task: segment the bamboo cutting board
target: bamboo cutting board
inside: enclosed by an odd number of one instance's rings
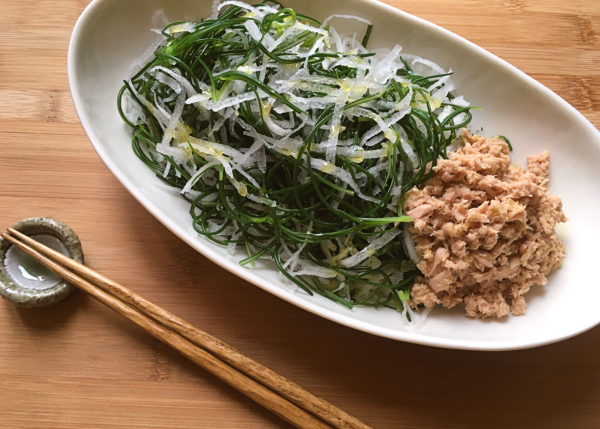
[[[20,219],[33,216],[54,216],[73,226],[82,239],[88,265],[239,349],[244,353],[378,428],[600,428],[600,327],[563,343],[520,352],[484,353],[444,350],[395,342],[351,330],[300,310],[219,268],[181,242],[151,216],[124,190],[95,154],[78,121],[69,94],[65,59],[71,30],[87,0],[0,0],[0,227],[4,229]],[[288,428],[288,425],[78,291],[58,305],[30,311],[0,300],[0,428]],[[495,53],[551,88],[583,113],[595,126],[600,126],[600,0],[386,0],[390,4],[442,26]]]

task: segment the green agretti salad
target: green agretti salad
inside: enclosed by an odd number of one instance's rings
[[[284,278],[310,295],[319,294],[352,309],[355,305],[396,308],[410,322],[412,311],[406,303],[415,277],[419,274],[416,253],[406,225],[412,219],[402,214],[402,200],[406,191],[426,181],[434,173],[431,169],[457,138],[457,131],[471,121],[470,107],[462,97],[453,96],[452,73],[419,56],[402,54],[400,45],[390,50],[367,51],[372,24],[358,16],[334,15],[321,22],[271,0],[253,6],[237,1],[215,2],[212,16],[198,24],[182,21],[169,23],[162,29],[149,59],[145,59],[139,71],[125,82],[118,95],[118,108],[123,119],[133,130],[132,146],[137,156],[157,173],[157,177],[190,201],[193,228],[199,234],[233,252],[241,248],[247,255],[239,264],[252,267],[259,258],[272,258]],[[340,35],[331,23],[351,19],[364,34]]]

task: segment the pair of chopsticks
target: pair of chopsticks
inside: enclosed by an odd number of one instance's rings
[[[340,429],[371,429],[369,426],[340,409],[308,392],[296,384],[247,357],[232,347],[150,302],[126,288],[79,263],[9,227],[9,234],[1,233],[2,237],[32,256],[49,269],[57,273],[70,283],[88,293],[97,300],[144,329],[151,335],[167,344],[198,365],[285,420],[297,428]]]

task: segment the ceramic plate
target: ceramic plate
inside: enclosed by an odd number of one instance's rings
[[[255,269],[242,268],[237,262],[241,255],[230,258],[225,249],[190,234],[189,204],[182,198],[160,186],[152,171],[136,158],[131,148],[131,133],[119,117],[115,99],[123,80],[128,77],[132,62],[146,51],[156,35],[150,31],[154,12],[162,7],[170,20],[199,19],[210,15],[211,0],[95,0],[87,7],[75,26],[69,47],[68,70],[71,91],[78,115],[94,147],[107,166],[135,198],[162,223],[185,242],[220,266],[282,299],[320,316],[355,329],[392,339],[440,347],[485,350],[500,350],[526,348],[556,342],[587,330],[600,323],[600,284],[596,269],[600,227],[597,217],[600,212],[600,133],[577,111],[553,92],[504,61],[460,37],[435,25],[373,0],[284,0],[285,5],[321,20],[334,13],[359,15],[372,21],[374,26],[370,48],[391,48],[397,43],[403,46],[403,53],[413,53],[436,62],[444,68],[454,70],[455,93],[464,95],[473,105],[483,108],[474,114],[473,130],[482,128],[487,136],[502,134],[509,137],[514,146],[513,163],[524,165],[525,156],[549,149],[551,154],[551,191],[563,198],[565,214],[571,219],[563,228],[568,253],[562,268],[552,275],[547,286],[535,287],[528,295],[528,315],[497,320],[474,320],[466,318],[460,310],[450,311],[436,307],[418,332],[407,332],[397,312],[390,309],[357,308],[349,310],[324,298],[291,291],[281,280],[275,267],[267,262]]]

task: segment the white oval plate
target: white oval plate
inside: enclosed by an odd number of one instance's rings
[[[526,155],[549,149],[552,157],[551,190],[563,198],[566,215],[571,219],[563,228],[568,253],[562,268],[551,276],[548,285],[534,288],[528,295],[529,308],[526,316],[483,321],[465,318],[460,310],[450,311],[437,308],[418,332],[405,332],[399,315],[391,309],[356,308],[349,310],[324,298],[291,291],[280,279],[275,268],[268,264],[252,270],[238,266],[239,254],[231,260],[225,249],[190,234],[189,204],[179,196],[160,187],[152,171],[136,158],[131,148],[130,131],[122,122],[116,108],[116,94],[128,74],[133,61],[146,51],[155,36],[150,30],[154,12],[162,7],[170,20],[199,19],[210,15],[211,0],[95,0],[84,11],[74,28],[68,52],[68,74],[73,100],[82,124],[94,147],[106,165],[136,199],[172,232],[209,259],[238,276],[291,303],[330,320],[366,332],[388,338],[433,346],[462,349],[493,350],[521,349],[555,342],[588,330],[600,322],[600,290],[596,264],[596,244],[600,236],[598,217],[600,210],[600,133],[577,111],[553,92],[504,61],[460,37],[435,25],[373,0],[284,0],[285,5],[322,20],[333,13],[360,15],[375,23],[370,48],[392,47],[397,43],[404,47],[403,52],[417,54],[455,71],[456,94],[464,94],[466,99],[483,110],[474,114],[473,129],[483,128],[488,137],[499,134],[509,136],[514,147],[513,162],[523,165]]]

